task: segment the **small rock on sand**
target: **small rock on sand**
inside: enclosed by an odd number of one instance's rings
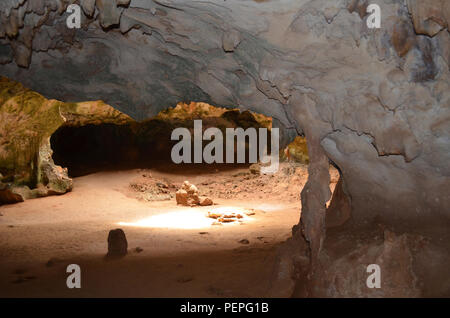
[[[259,175],[261,170],[261,166],[259,164],[255,163],[256,164],[252,164],[249,168],[250,172],[253,174]]]
[[[112,257],[116,257],[125,256],[127,253],[128,244],[127,241],[124,231],[121,229],[110,230],[108,237],[108,252],[107,256]]]
[[[203,206],[208,206],[213,205],[213,201],[210,198],[206,197],[202,197],[200,200],[200,205]]]

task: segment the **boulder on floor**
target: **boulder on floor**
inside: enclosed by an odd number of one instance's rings
[[[126,255],[127,254],[128,244],[125,233],[122,229],[114,229],[109,232],[108,239],[108,252],[107,257],[121,257]]]

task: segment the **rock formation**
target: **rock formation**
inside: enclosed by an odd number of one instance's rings
[[[188,181],[184,181],[182,186],[176,193],[176,201],[178,205],[193,206],[197,205],[204,206],[208,206],[213,204],[213,201],[207,197],[203,197],[199,195],[199,191],[197,187]]]
[[[199,192],[197,187],[189,182],[190,181],[185,181],[182,186],[176,193],[176,201],[178,205],[192,206],[199,205],[200,203]]]
[[[70,102],[101,99],[136,119],[147,118],[180,101],[200,101],[222,106],[232,105],[273,116],[275,126],[281,128],[284,146],[297,134],[305,135],[308,143],[309,179],[302,193],[302,213],[300,225],[294,228],[293,237],[280,254],[275,276],[284,282],[278,294],[292,294],[295,287],[295,271],[301,266],[309,266],[308,277],[314,279],[314,264],[318,264],[326,237],[325,206],[330,197],[328,163],[332,162],[339,168],[345,192],[351,203],[351,220],[357,228],[375,219],[394,227],[409,226],[417,231],[448,223],[450,215],[450,79],[450,5],[448,0],[423,1],[415,0],[346,0],[210,1],[152,0],[80,1],[83,11],[81,29],[67,29],[65,8],[74,0],[7,0],[0,3],[0,73],[20,82],[48,97]],[[367,29],[368,3],[376,3],[382,8],[381,29]],[[305,250],[310,262],[303,262]]]
[[[121,257],[126,255],[128,251],[128,244],[124,231],[121,229],[114,229],[109,232],[107,241],[108,243],[108,250],[107,257],[110,258]]]
[[[105,165],[104,158],[110,164],[122,168],[126,167],[135,168],[152,160],[170,160],[171,149],[176,142],[170,140],[171,132],[177,127],[193,127],[193,118],[202,118],[205,129],[209,127],[219,127],[224,132],[227,127],[270,127],[273,121],[266,116],[236,109],[219,108],[203,103],[179,104],[175,107],[170,107],[148,120],[138,122],[100,101],[76,103],[66,103],[47,99],[18,83],[3,77],[0,80],[0,126],[2,145],[0,159],[0,204],[20,202],[26,199],[65,193],[72,189],[72,181],[67,175],[78,176],[95,171]],[[149,188],[145,190],[138,185],[137,191],[142,193],[145,200],[171,199],[169,192],[157,187],[159,194]],[[54,161],[65,167],[70,166],[70,171],[56,165]],[[209,200],[202,200],[202,205],[210,205]]]
[[[5,78],[0,78],[0,168],[2,174],[0,180],[0,204],[20,202],[26,199],[56,194],[63,194],[72,189],[72,181],[68,176],[67,169],[57,166],[52,159],[52,150],[50,146],[50,137],[60,126],[67,125],[80,126],[99,123],[114,123],[118,125],[135,121],[126,115],[101,102],[87,103],[65,103],[54,100],[49,100],[17,83],[10,81]]]

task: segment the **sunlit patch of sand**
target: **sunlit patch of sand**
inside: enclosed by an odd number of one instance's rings
[[[170,211],[166,213],[154,215],[147,218],[141,219],[134,222],[119,222],[118,225],[125,226],[156,228],[192,229],[198,229],[207,228],[213,225],[216,221],[215,219],[208,217],[205,209],[187,208],[182,210]],[[207,210],[209,212],[218,214],[227,213],[237,213],[242,215],[242,220],[247,222],[252,219],[245,214],[251,211],[243,208],[228,206],[223,206],[225,207],[211,208]],[[226,225],[240,224],[237,222],[226,223]]]

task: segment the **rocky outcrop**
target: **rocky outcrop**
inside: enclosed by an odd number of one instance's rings
[[[72,189],[72,181],[68,176],[67,169],[57,166],[52,159],[52,150],[50,146],[50,137],[60,126],[67,125],[81,126],[89,124],[109,123],[122,124],[133,121],[132,119],[109,106],[101,102],[71,104],[47,99],[15,82],[10,81],[5,78],[0,78],[0,169],[2,174],[0,180],[0,204],[20,202],[26,199],[56,194],[63,194]]]
[[[450,61],[449,6],[446,0],[427,1],[372,0],[381,7],[382,20],[380,29],[368,29],[366,25],[368,0],[309,0],[194,2],[167,0],[96,1],[95,10],[90,1],[83,1],[82,29],[66,28],[64,9],[72,1],[50,0],[41,1],[9,0],[0,3],[0,72],[23,83],[48,97],[69,101],[104,99],[107,103],[135,118],[145,119],[180,101],[200,101],[222,106],[236,106],[272,116],[275,127],[281,127],[281,136],[289,143],[295,134],[306,134],[310,164],[309,180],[303,191],[301,226],[294,231],[293,248],[304,238],[309,242],[310,259],[317,261],[325,236],[326,203],[330,197],[328,167],[329,159],[339,168],[347,193],[351,198],[351,220],[359,225],[378,217],[391,226],[406,224],[419,228],[449,222],[450,154],[449,150]],[[285,270],[298,267],[290,255],[284,266]]]
[[[315,281],[310,296],[332,297],[422,297],[418,284],[418,280],[414,271],[414,260],[412,252],[413,247],[420,239],[410,237],[406,235],[399,236],[386,230],[383,239],[375,243],[364,243],[358,244],[357,248],[344,255],[330,255],[330,252],[322,254],[320,260],[319,271],[316,275],[322,277]],[[374,264],[379,265],[380,281],[379,288],[368,288],[367,283],[373,281],[368,277],[372,271],[369,265]]]

